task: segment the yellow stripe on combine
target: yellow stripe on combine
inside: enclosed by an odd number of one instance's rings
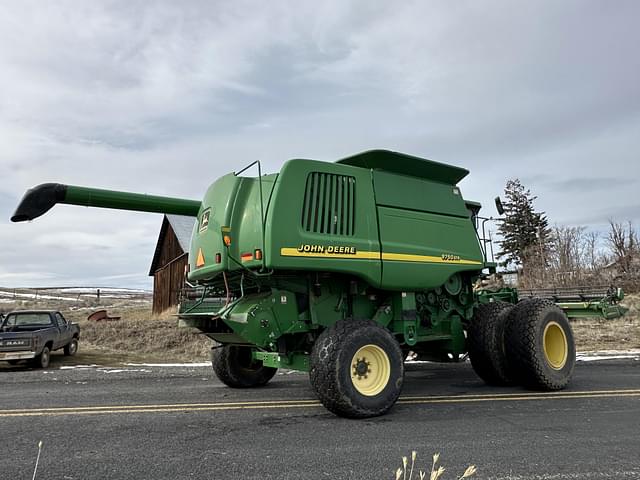
[[[476,265],[482,265],[482,262],[464,259],[456,260],[447,260],[440,257],[434,256],[420,255],[412,254],[390,253],[382,252],[382,260],[387,260],[411,262],[428,263],[453,264]]]
[[[380,253],[373,251],[357,251],[353,254],[339,254],[323,252],[301,252],[296,248],[283,247],[280,252],[281,256],[307,257],[328,258],[362,259],[367,259],[380,260]]]
[[[383,252],[381,257],[380,252],[374,251],[358,251],[354,254],[338,254],[323,252],[300,252],[297,248],[283,247],[280,252],[281,256],[303,257],[324,258],[361,259],[379,260],[382,256],[382,260],[401,261],[408,262],[427,263],[450,264],[475,265],[482,265],[483,262],[463,259],[457,260],[446,260],[440,257],[423,255],[392,253]]]

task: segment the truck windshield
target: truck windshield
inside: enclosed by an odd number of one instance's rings
[[[7,315],[4,324],[6,326],[28,326],[35,325],[44,326],[51,325],[51,320],[49,314],[45,313],[17,313]]]

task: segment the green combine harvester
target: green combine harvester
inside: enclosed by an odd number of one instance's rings
[[[301,159],[286,161],[279,173],[263,175],[259,163],[217,179],[205,193],[203,202],[45,183],[28,191],[11,220],[33,220],[58,203],[196,216],[189,255],[188,284],[178,313],[181,324],[199,329],[217,343],[212,350],[212,368],[220,380],[232,388],[263,387],[280,368],[308,371],[311,385],[325,407],[340,416],[360,418],[385,414],[394,404],[402,391],[405,358],[410,351],[427,360],[450,361],[468,353],[474,370],[487,383],[497,385],[517,383],[532,389],[557,390],[567,386],[575,365],[575,343],[566,312],[552,299],[533,296],[519,299],[516,290],[475,291],[476,282],[496,271],[496,264],[488,260],[478,226],[480,204],[464,200],[457,184],[469,173],[465,169],[391,151],[372,150],[330,163]],[[257,178],[239,175],[251,167],[257,167]]]

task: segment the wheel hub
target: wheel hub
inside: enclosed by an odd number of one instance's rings
[[[357,359],[356,363],[353,368],[354,369],[354,373],[358,378],[364,377],[369,373],[371,372],[370,366],[370,362],[367,362],[366,358],[363,357],[362,359]]]
[[[370,344],[362,347],[356,352],[351,361],[351,379],[356,390],[363,395],[368,396],[374,396],[382,392],[387,385],[389,381],[391,373],[391,363],[388,356],[384,350],[376,345]]]
[[[551,322],[545,326],[543,337],[543,347],[546,360],[551,367],[556,370],[561,370],[566,364],[568,357],[568,342],[563,329],[557,322]]]

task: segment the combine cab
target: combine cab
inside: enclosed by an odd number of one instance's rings
[[[180,324],[196,327],[216,342],[212,356],[213,369],[220,380],[233,388],[259,387],[267,383],[279,368],[308,371],[313,388],[325,407],[339,415],[357,418],[381,415],[391,408],[402,390],[405,357],[410,350],[431,361],[450,361],[468,352],[477,374],[490,384],[518,383],[536,389],[562,389],[569,382],[575,362],[575,348],[571,329],[561,301],[536,296],[518,299],[518,292],[475,292],[473,285],[497,267],[487,260],[477,229],[480,204],[464,200],[458,183],[469,173],[464,169],[390,151],[373,150],[331,163],[300,159],[287,161],[277,174],[263,175],[257,162],[257,177],[241,176],[246,170],[221,177],[210,186],[201,202],[49,184],[27,192],[12,220],[31,220],[58,203],[192,215],[197,218],[190,247],[188,281],[191,287],[184,293],[179,312]]]

